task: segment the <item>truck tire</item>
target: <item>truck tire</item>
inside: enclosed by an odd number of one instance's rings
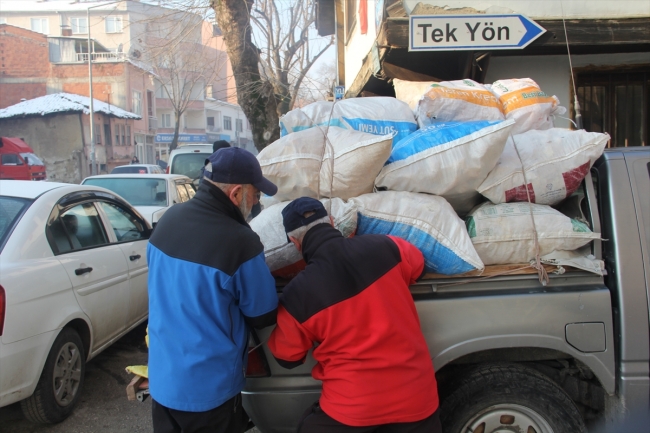
[[[550,379],[534,369],[516,364],[505,364],[496,364],[482,365],[450,385],[449,389],[453,390],[442,402],[440,410],[443,429],[444,433],[486,433],[496,431],[508,431],[528,433],[586,433],[584,422],[576,406],[566,393]]]
[[[28,420],[38,423],[59,423],[68,417],[79,400],[83,386],[85,370],[85,354],[80,336],[72,328],[64,328],[56,338],[49,353],[39,380],[32,396],[21,401],[22,412]]]

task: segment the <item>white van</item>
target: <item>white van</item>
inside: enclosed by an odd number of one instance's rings
[[[206,159],[212,154],[213,144],[192,144],[181,146],[171,151],[167,168],[167,173],[172,174],[181,174],[187,176],[193,180],[196,186],[197,185]]]

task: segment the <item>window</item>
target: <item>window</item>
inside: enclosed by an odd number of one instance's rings
[[[19,158],[17,154],[3,154],[2,153],[1,158],[2,165],[23,165],[23,161]]]
[[[115,144],[119,146],[120,144],[120,128],[118,124],[116,124],[114,130],[115,128]]]
[[[206,118],[206,122],[209,130],[211,131],[214,130],[215,122],[215,118],[211,116]]]
[[[126,125],[126,139],[127,141],[125,143],[130,145],[131,143],[131,127],[130,125]]]
[[[49,30],[48,19],[46,18],[31,18],[31,30],[37,32],[45,34],[49,34]]]
[[[141,93],[138,91],[133,91],[132,94],[132,112],[138,115],[142,115],[142,106],[141,108],[142,102]]]
[[[228,131],[232,130],[232,121],[231,117],[227,116],[224,116],[223,120],[224,124],[224,130],[228,130]]]
[[[88,32],[88,25],[87,18],[83,17],[75,17],[71,18],[71,25],[72,33],[75,34],[87,34]]]
[[[149,90],[147,90],[147,108],[148,116],[153,117],[154,115],[154,107],[153,96],[153,92]]]
[[[243,132],[243,120],[241,119],[236,119],[236,131],[239,132]]]
[[[578,96],[585,130],[592,132],[607,132],[611,137],[608,147],[649,146],[650,112],[650,65],[624,71],[600,71],[596,70],[578,73],[576,78]]]
[[[214,98],[213,93],[213,85],[208,85],[206,86],[205,97],[208,98]]]
[[[95,136],[95,143],[97,144],[101,144],[102,142],[102,138],[101,129],[98,124],[94,126]]]
[[[123,145],[127,145],[131,144],[126,140],[126,128],[124,124],[123,124],[120,126],[122,138],[122,143]]]
[[[123,32],[122,17],[107,17],[105,20],[105,25],[106,33],[119,33]]]
[[[124,209],[112,203],[98,202],[102,209],[106,214],[111,224],[118,242],[128,242],[147,238],[144,228],[140,221]]]
[[[191,183],[187,183],[186,185],[185,183],[186,190],[187,188],[188,195],[190,199],[193,198],[196,193],[196,192],[194,188]]]
[[[183,184],[178,184],[176,185],[177,193],[179,198],[179,202],[184,202],[188,201],[190,197],[189,196],[185,187]]]
[[[97,211],[93,203],[85,203],[73,207],[63,213],[50,224],[49,228],[51,244],[58,254],[104,245],[108,243],[107,237]]]
[[[163,114],[162,115],[162,127],[164,128],[168,128],[172,127],[171,118],[171,114],[169,113],[165,113]]]

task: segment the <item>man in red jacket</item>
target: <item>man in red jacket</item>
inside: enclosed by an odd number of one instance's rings
[[[304,414],[299,427],[299,433],[346,432],[436,433],[441,431],[438,413],[438,395],[433,366],[408,286],[417,280],[423,272],[424,263],[422,253],[408,242],[391,236],[364,235],[346,239],[331,225],[331,219],[319,200],[303,197],[292,202],[283,209],[283,222],[288,237],[303,254],[307,267],[286,286],[281,297],[276,326],[270,337],[269,346],[274,356],[283,367],[292,368],[302,364],[309,350],[317,343],[312,355],[317,362],[311,375],[323,383],[321,399]]]

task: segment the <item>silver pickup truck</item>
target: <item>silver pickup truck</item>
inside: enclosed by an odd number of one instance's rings
[[[650,254],[650,148],[609,149],[596,163],[581,188],[581,210],[595,232],[601,232],[603,240],[591,243],[592,255],[605,261],[605,276],[578,270],[551,276],[547,287],[541,285],[536,274],[505,275],[488,278],[424,278],[411,288],[436,372],[441,400],[441,417],[445,432],[456,433],[520,432],[525,433],[575,433],[606,428],[608,423],[647,415],[650,410],[650,318],[649,314]],[[295,432],[300,415],[320,396],[320,382],[311,379],[312,357],[300,368],[288,370],[279,366],[264,343],[272,330],[268,328],[251,337],[251,346],[261,345],[250,353],[247,383],[243,398],[245,409],[262,433]],[[637,431],[631,427],[612,431]],[[642,424],[643,431],[650,431],[649,424]]]

